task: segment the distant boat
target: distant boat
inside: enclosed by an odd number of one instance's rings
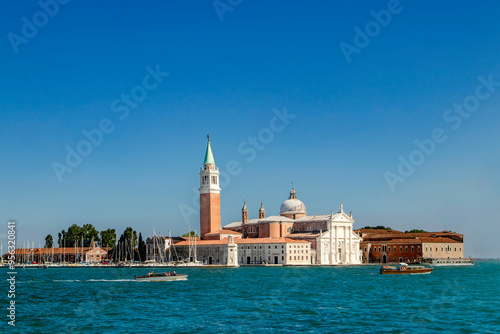
[[[187,280],[188,275],[180,274],[179,274],[174,271],[174,273],[155,273],[152,271],[147,274],[148,275],[139,276],[135,276],[133,277],[137,280],[144,281],[178,281]]]
[[[434,268],[430,268],[422,266],[409,266],[408,264],[404,263],[400,263],[399,265],[395,266],[382,266],[380,269],[380,274],[430,274]]]
[[[424,259],[422,262],[426,264],[429,264],[433,266],[470,266],[474,265],[474,262],[472,258],[427,258],[429,259]]]

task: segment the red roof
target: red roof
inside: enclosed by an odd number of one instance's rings
[[[241,233],[230,230],[219,230],[209,233],[205,234],[208,235],[218,235],[222,234],[235,235],[241,235]]]
[[[304,240],[296,240],[288,238],[284,238],[283,237],[279,238],[248,238],[240,239],[236,242],[239,244],[253,244],[272,243],[308,243],[309,245],[309,242]]]
[[[212,245],[221,245],[228,244],[228,238],[224,238],[220,240],[196,240],[196,244],[197,246]],[[175,246],[185,246],[194,245],[195,243],[194,241],[188,242],[190,241],[182,241],[177,243],[176,242]]]

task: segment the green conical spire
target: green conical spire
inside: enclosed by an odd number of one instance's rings
[[[206,153],[205,157],[204,164],[215,164],[213,155],[210,143],[209,135],[207,135],[208,140]]]

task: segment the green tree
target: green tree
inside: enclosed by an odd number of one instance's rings
[[[424,230],[418,229],[413,229],[409,231],[405,231],[404,233],[425,233],[429,232]]]
[[[58,241],[59,247],[63,247],[67,246],[66,241],[66,232],[67,231],[63,230],[59,233],[58,234]]]
[[[139,261],[146,261],[146,244],[143,240],[142,235],[142,233],[139,233],[138,249]]]
[[[370,226],[366,226],[361,229],[373,229],[388,230],[388,231],[392,230],[392,228],[379,225],[380,226],[373,226],[375,227]]]
[[[81,237],[83,237],[83,245],[84,247],[88,247],[92,246],[92,241],[97,241],[99,237],[99,233],[98,232],[92,224],[84,224],[82,228],[81,229],[81,233],[82,233]]]
[[[137,245],[137,233],[131,227],[127,227],[123,234],[121,235],[119,240],[120,254],[120,260],[124,260],[127,258],[129,259],[134,257],[134,252],[135,248]]]
[[[76,224],[74,224],[69,227],[67,232],[66,234],[65,241],[66,247],[74,247],[75,245],[80,246],[81,242],[82,232],[82,228]]]
[[[191,231],[191,232],[183,234],[181,237],[195,237],[195,238],[199,237],[196,233],[195,231]]]
[[[51,248],[53,246],[54,240],[53,242],[53,238],[50,234],[46,236],[45,241],[45,248]]]
[[[115,247],[117,238],[116,234],[116,230],[115,229],[107,228],[109,229],[100,232],[101,243],[100,246],[103,247]]]

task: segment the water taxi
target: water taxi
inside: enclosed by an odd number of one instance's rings
[[[139,281],[178,281],[187,280],[188,275],[180,274],[175,271],[172,274],[171,272],[165,273],[155,273],[151,270],[148,274],[141,276],[134,276],[135,279]]]
[[[410,266],[405,263],[401,263],[397,266],[382,266],[380,269],[380,273],[383,274],[429,274],[432,272],[433,268],[426,267],[422,266],[413,266],[415,265]]]

